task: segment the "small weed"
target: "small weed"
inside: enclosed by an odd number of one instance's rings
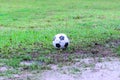
[[[74,68],[70,69],[70,73],[74,74],[82,72],[80,70],[80,69],[73,67]]]
[[[52,61],[51,57],[44,56],[40,56],[39,55],[38,60],[47,64],[53,63],[53,59]]]
[[[46,65],[47,66],[42,65],[42,66],[34,64],[34,65],[29,66],[28,69],[29,70],[51,70],[51,68],[50,67]]]
[[[83,64],[83,68],[94,68],[95,66],[95,64],[93,63],[91,64]]]
[[[119,57],[120,55],[120,46],[114,51],[116,52]]]
[[[61,64],[59,61],[58,66],[60,68],[61,68],[65,65],[61,62]]]
[[[98,60],[96,61],[101,62],[103,61],[100,56],[99,58],[98,56]]]

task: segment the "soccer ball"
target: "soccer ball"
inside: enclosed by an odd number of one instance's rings
[[[61,33],[56,35],[55,35],[53,39],[53,46],[58,49],[63,49],[67,48],[69,44],[69,40],[67,36],[65,34]]]

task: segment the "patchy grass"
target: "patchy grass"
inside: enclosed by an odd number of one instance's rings
[[[79,50],[82,48],[86,49],[93,43],[95,43],[104,44],[106,40],[112,40],[120,38],[120,9],[119,4],[120,6],[120,1],[118,0],[112,0],[108,1],[100,0],[83,0],[85,1],[79,0],[72,1],[66,0],[28,0],[7,0],[9,1],[4,0],[0,0],[0,51],[0,57],[3,58],[7,58],[14,61],[11,61],[11,62],[7,64],[11,66],[15,66],[19,63],[19,59],[20,61],[27,60],[40,60],[47,63],[51,63],[52,59],[47,58],[45,57],[49,54],[62,53],[66,52],[70,53],[74,51]],[[66,51],[57,51],[52,45],[52,40],[53,36],[58,33],[63,33],[67,34],[70,39],[70,45]]]
[[[7,70],[7,71],[0,73],[0,76],[9,77],[10,77],[14,74],[16,74],[20,73],[16,70],[12,71],[14,70]]]

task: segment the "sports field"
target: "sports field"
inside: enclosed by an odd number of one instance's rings
[[[10,60],[11,60],[11,62],[7,61],[4,61],[10,66],[15,66],[13,67],[20,66],[17,64],[21,61],[28,60],[38,60],[46,62],[51,62],[51,59],[47,58],[46,60],[45,56],[49,54],[53,54],[62,53],[60,54],[69,53],[73,53],[82,49],[82,50],[86,50],[90,48],[96,44],[104,45],[106,42],[110,41],[119,40],[120,38],[120,1],[118,0],[108,0],[110,1],[104,0],[0,0],[0,57],[5,59],[6,58]],[[52,43],[53,37],[58,33],[63,33],[67,34],[70,40],[70,44],[68,48],[65,51],[57,50],[53,47]],[[118,46],[117,51],[120,55],[120,49]]]

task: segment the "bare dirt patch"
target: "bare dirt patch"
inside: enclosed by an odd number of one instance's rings
[[[67,65],[62,67],[59,67],[59,65],[51,65],[52,69],[53,70],[48,70],[41,73],[34,74],[31,79],[32,80],[59,80],[57,79],[62,80],[120,80],[120,71],[119,73],[120,67],[120,62],[119,58],[109,57],[105,57],[107,58],[101,58],[101,62],[100,63],[99,58],[95,58],[95,60],[91,58],[83,59],[79,59],[81,60],[77,59],[76,61],[77,62],[68,66]]]

